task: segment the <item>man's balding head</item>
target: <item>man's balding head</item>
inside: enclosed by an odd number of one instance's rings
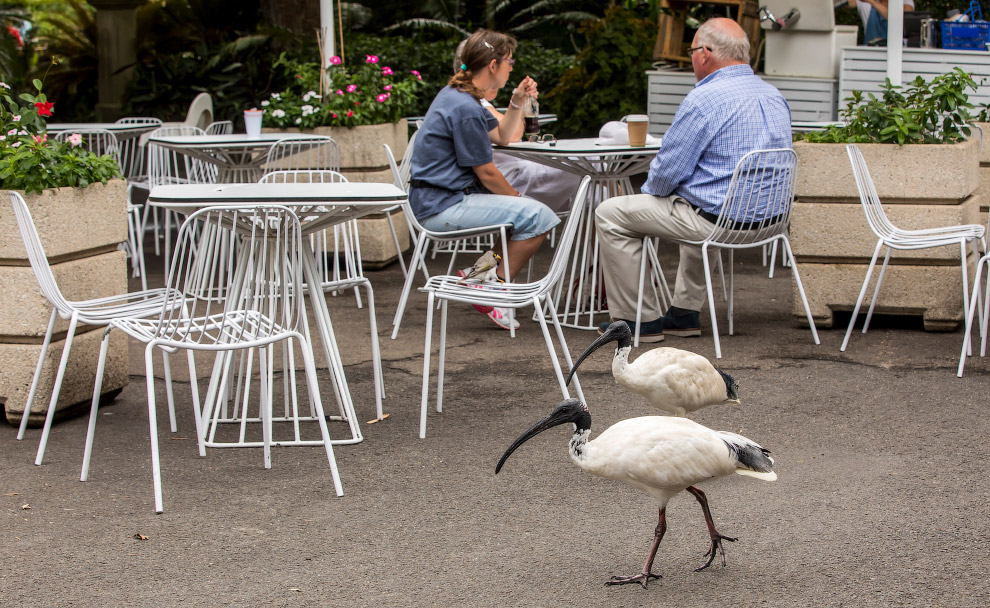
[[[729,65],[748,64],[750,57],[750,45],[747,35],[734,20],[726,18],[714,18],[708,20],[700,26],[693,40],[692,47],[700,49],[692,53],[692,63],[697,80],[701,80],[717,70]]]

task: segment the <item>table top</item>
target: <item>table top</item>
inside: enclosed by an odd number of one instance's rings
[[[49,123],[45,126],[48,132],[81,131],[85,130],[100,129],[107,130],[117,134],[122,133],[127,133],[146,132],[158,128],[158,125],[143,123],[93,122],[95,123]]]
[[[597,138],[577,138],[573,139],[560,139],[553,142],[515,142],[505,146],[495,144],[494,149],[512,154],[513,151],[551,155],[625,155],[629,156],[644,155],[655,155],[660,148],[660,144],[633,147],[627,144],[596,144]]]
[[[310,134],[288,133],[276,133],[270,132],[260,134],[256,136],[249,136],[244,133],[209,135],[171,136],[157,136],[149,138],[149,142],[171,147],[178,147],[191,149],[195,148],[199,149],[222,148],[232,149],[237,148],[249,148],[270,147],[280,140],[285,139],[299,140],[322,139],[324,137]]]
[[[204,205],[217,205],[241,203],[299,205],[354,203],[379,203],[396,204],[406,200],[406,193],[392,184],[379,183],[341,182],[337,183],[257,183],[223,184],[183,184],[159,186],[153,188],[148,198],[150,204],[160,206],[198,208]]]

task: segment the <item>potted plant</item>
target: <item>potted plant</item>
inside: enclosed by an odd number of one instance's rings
[[[62,143],[48,136],[45,119],[53,115],[55,104],[45,97],[40,80],[32,82],[37,94],[12,95],[9,85],[0,82],[0,189],[4,190],[0,206],[0,290],[0,399],[5,402],[5,413],[11,421],[20,421],[52,310],[29,265],[22,238],[6,193],[7,189],[19,191],[28,204],[59,287],[68,300],[81,300],[127,292],[127,268],[125,254],[117,246],[127,238],[126,186],[114,157],[94,155],[82,147],[82,135],[77,135]],[[60,410],[91,399],[101,331],[78,331],[60,397]],[[32,409],[32,417],[40,424],[48,405],[63,340],[52,341]],[[127,340],[112,342],[108,367],[110,384],[104,386],[104,393],[118,392],[127,382]],[[54,330],[56,338],[66,330],[67,322],[60,319]]]
[[[892,223],[907,229],[947,225],[979,223],[979,199],[974,194],[979,184],[979,143],[969,124],[971,118],[967,90],[976,90],[976,83],[959,68],[926,82],[919,78],[903,88],[886,82],[879,97],[855,91],[841,113],[846,125],[797,136],[793,146],[799,161],[796,192],[797,199],[792,216],[791,238],[815,322],[830,328],[835,310],[852,310],[877,240],[867,225],[845,147],[846,143],[856,143],[865,157],[880,198]],[[926,330],[952,330],[961,322],[963,308],[958,249],[947,247],[914,252],[894,251],[877,306],[878,312],[922,313]],[[797,297],[794,315],[801,320],[805,314]]]
[[[339,56],[329,58],[324,80],[318,63],[288,60],[283,53],[275,64],[292,74],[292,86],[283,91],[272,93],[269,99],[262,101],[264,131],[308,132],[332,137],[338,145],[341,161],[341,173],[351,181],[392,183],[392,176],[382,144],[388,144],[395,155],[401,158],[408,140],[408,128],[404,116],[408,115],[423,84],[421,75],[415,70],[399,74],[391,67],[382,65],[376,55],[367,55],[354,66],[346,67]],[[381,267],[396,259],[400,253],[396,251],[388,219],[382,213],[359,219],[359,230],[362,259],[368,266]],[[402,250],[409,247],[409,239],[401,213],[392,215],[391,222]]]

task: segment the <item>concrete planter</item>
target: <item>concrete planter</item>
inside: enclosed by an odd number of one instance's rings
[[[980,198],[980,208],[982,216],[982,223],[986,224],[987,219],[988,205],[990,202],[990,141],[987,141],[990,136],[990,123],[973,123],[980,128],[982,134],[983,142],[979,157],[979,178],[980,184],[978,189],[975,194]]]
[[[303,130],[291,128],[287,129],[262,128],[263,132],[307,133],[332,137],[338,145],[341,157],[341,173],[350,181],[392,183],[392,175],[382,144],[388,144],[397,159],[404,154],[408,140],[408,127],[405,118],[395,123],[350,127],[321,127]],[[377,214],[358,220],[362,260],[369,268],[383,267],[396,260],[398,256],[384,214]],[[398,237],[401,250],[405,251],[410,245],[408,231],[405,227],[405,222],[401,212],[392,216]]]
[[[47,190],[40,194],[23,195],[31,212],[60,290],[68,300],[82,300],[127,292],[127,264],[125,254],[116,247],[127,239],[126,184],[123,180],[114,180],[106,184],[95,184],[85,188],[61,188]],[[0,283],[5,286],[0,292],[0,396],[8,422],[20,422],[52,308],[42,294],[29,263],[12,209],[6,196],[0,206]],[[57,409],[62,412],[78,404],[87,404],[91,398],[102,331],[80,325],[77,330]],[[61,319],[57,322],[28,424],[41,426],[48,405],[68,323]],[[121,334],[111,338],[103,390],[104,394],[115,392],[128,383],[127,338]]]
[[[792,216],[791,241],[816,325],[832,327],[834,310],[852,311],[877,241],[865,219],[845,145],[795,142],[794,149],[798,156],[797,199]],[[976,139],[950,145],[911,145],[859,144],[887,214],[893,223],[907,230],[955,224],[981,223],[979,145]],[[940,247],[930,250],[894,252],[877,305],[877,312],[922,315],[926,330],[953,330],[964,319],[958,247]],[[795,292],[793,313],[798,320],[804,319],[804,310]],[[972,252],[968,252],[970,268],[976,267]]]

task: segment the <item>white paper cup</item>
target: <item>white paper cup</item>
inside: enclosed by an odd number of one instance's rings
[[[261,133],[263,110],[244,110],[244,116],[245,126],[246,132],[249,137],[259,137]]]
[[[626,118],[628,128],[629,142],[631,147],[641,147],[645,146],[649,120],[648,115],[628,115]]]

